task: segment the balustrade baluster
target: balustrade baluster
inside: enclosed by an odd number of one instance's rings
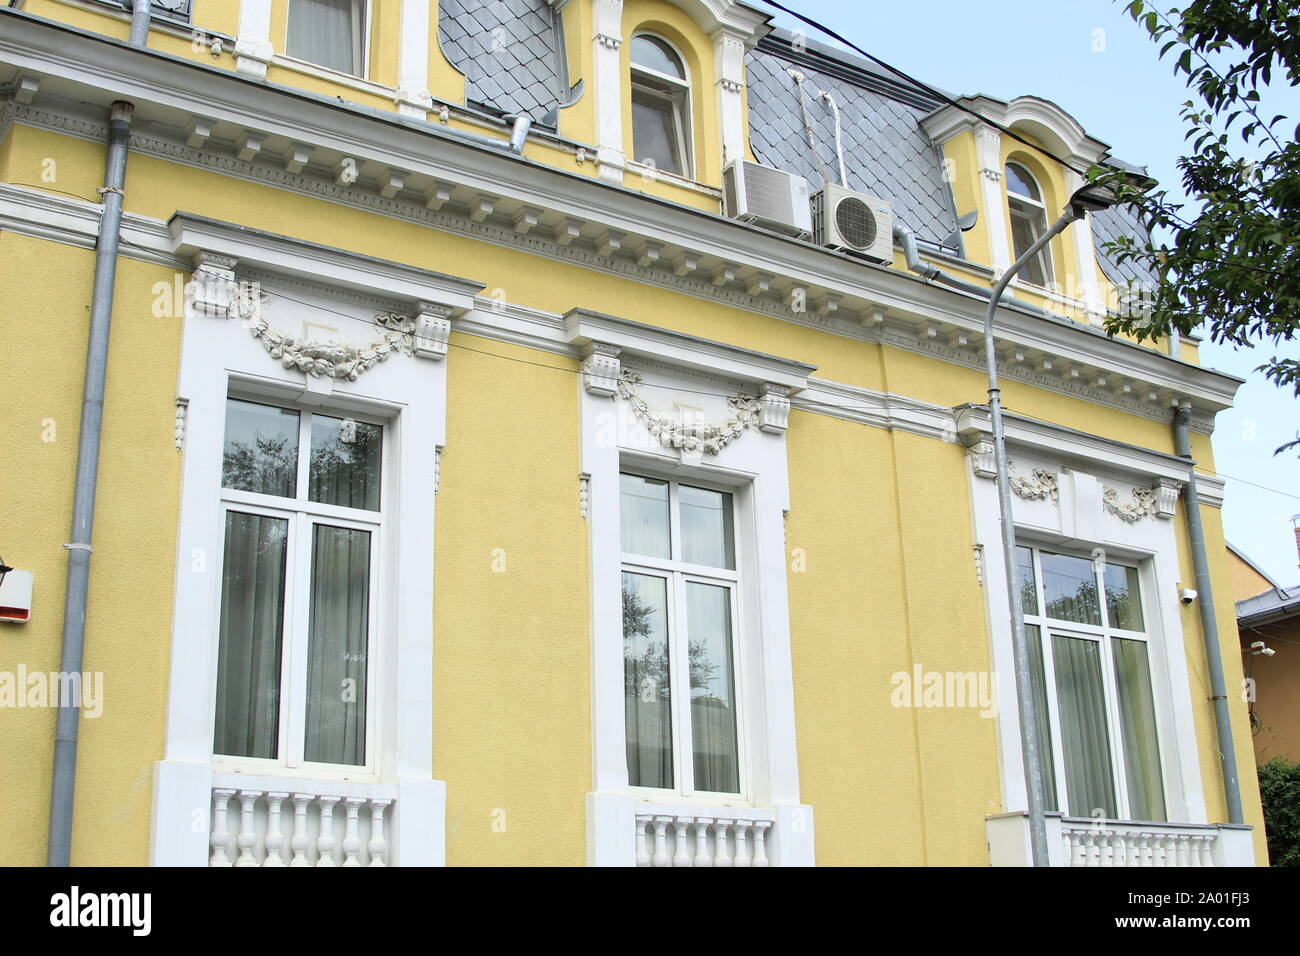
[[[733,821],[720,819],[714,825],[715,837],[714,867],[731,867],[733,863],[729,842],[729,833]]]
[[[267,821],[267,828],[264,843],[266,850],[266,856],[262,866],[267,867],[285,867],[285,863],[282,850],[284,842],[282,827],[281,810],[283,801],[289,797],[288,792],[268,792],[267,797],[268,816]]]
[[[367,802],[365,798],[352,796],[345,799],[345,835],[342,844],[344,855],[343,867],[361,867],[359,856],[362,845],[359,833],[359,820],[358,815],[361,806]]]
[[[294,821],[293,832],[290,843],[293,854],[289,867],[310,867],[311,863],[307,853],[309,842],[307,815],[307,806],[315,799],[312,795],[304,793],[295,793],[293,797],[294,811]]]
[[[770,821],[756,821],[754,832],[754,852],[752,862],[752,867],[768,867],[769,863],[765,847],[766,832],[771,825]]]
[[[334,820],[334,807],[341,800],[339,796],[322,795],[317,798],[319,808],[320,828],[317,838],[317,847],[318,857],[316,867],[332,867],[337,866],[333,853],[336,843]]]
[[[651,858],[647,838],[647,826],[652,822],[652,815],[637,815],[635,824],[636,848],[636,866],[651,866]]]
[[[211,856],[208,864],[213,867],[229,867],[233,864],[228,853],[229,834],[228,815],[228,805],[230,798],[238,792],[234,789],[218,788],[213,790],[213,824],[210,836]]]
[[[694,822],[696,841],[696,850],[694,861],[694,867],[710,867],[714,866],[712,857],[709,851],[708,836],[708,829],[713,822],[713,818],[697,817]]]
[[[656,867],[663,867],[671,865],[671,859],[668,852],[667,843],[667,826],[671,823],[673,818],[668,816],[655,816],[654,821],[654,851],[651,864]]]
[[[372,867],[382,867],[386,866],[387,841],[385,833],[384,817],[385,811],[391,801],[386,799],[375,799],[370,801],[371,825],[371,832],[367,847],[370,859],[368,865]]]
[[[691,818],[687,817],[677,817],[674,821],[675,834],[674,853],[672,864],[676,867],[688,867],[692,865],[691,849],[688,831]]]
[[[748,838],[752,825],[750,821],[737,821],[735,825],[735,847],[734,867],[751,867],[751,861]]]
[[[259,865],[253,851],[257,841],[255,814],[255,806],[263,791],[253,790],[241,790],[239,794],[240,803],[239,828],[237,839],[240,854],[234,865],[238,867],[255,867]]]

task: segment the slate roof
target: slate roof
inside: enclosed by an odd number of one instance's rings
[[[813,188],[838,179],[832,111],[818,93],[828,90],[840,106],[848,186],[889,200],[899,221],[912,228],[921,242],[940,248],[954,231],[957,214],[949,184],[944,180],[942,157],[920,127],[920,120],[943,103],[927,92],[864,59],[814,41],[777,29],[746,56],[751,144],[757,158],[765,164],[805,176]],[[471,104],[500,114],[527,112],[538,122],[568,94],[559,37],[552,8],[545,0],[444,0],[439,4],[440,36],[444,55],[467,76],[467,98]],[[1099,266],[1112,282],[1152,281],[1155,277],[1137,263],[1117,264],[1101,245],[1121,233],[1140,235],[1140,227],[1131,211],[1121,208],[1092,215]],[[816,145],[815,155],[803,128],[797,88],[788,71],[792,66],[805,74],[806,106]],[[947,252],[961,253],[956,242],[944,246]]]
[[[564,87],[561,55],[552,8],[543,0],[441,0],[439,7],[439,32],[443,52],[452,65],[466,75],[467,99],[474,105],[504,114],[527,113],[537,120],[560,102]]]
[[[1119,206],[1091,214],[1091,222],[1099,265],[1104,275],[1115,285],[1124,285],[1134,282],[1144,285],[1154,285],[1158,278],[1154,270],[1145,264],[1131,260],[1120,263],[1116,262],[1115,257],[1104,249],[1104,243],[1123,235],[1138,237],[1146,235],[1131,206]]]

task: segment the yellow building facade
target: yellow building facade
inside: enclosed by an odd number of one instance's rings
[[[867,63],[772,28],[761,10],[730,0],[441,0],[202,0],[154,7],[146,44],[129,42],[131,13],[99,0],[27,0],[0,10],[0,240],[5,467],[0,473],[0,555],[31,582],[29,618],[0,623],[0,776],[11,782],[0,862],[40,865],[52,843],[51,801],[71,800],[70,862],[88,865],[1002,865],[1027,859],[1026,789],[983,357],[987,291],[1109,153],[1059,106],[1037,98],[942,100]],[[1109,212],[1074,222],[1011,288],[996,317],[1024,611],[1033,636],[1053,864],[1229,865],[1267,863],[1223,537],[1209,435],[1240,382],[1196,364],[1195,340],[1136,344],[1100,331],[1131,275],[1107,259],[1102,242],[1126,224]],[[121,213],[90,539],[69,539],[93,335],[97,247],[118,197]],[[1194,475],[1212,583],[1243,820],[1230,820],[1203,628],[1185,507]],[[58,690],[67,683],[68,561],[89,560],[74,776],[53,772]],[[839,202],[826,183],[878,204],[860,250],[853,218],[803,227],[807,192]],[[124,187],[103,189],[112,130],[128,137]],[[1173,418],[1181,407],[1195,462],[1176,453]],[[788,213],[758,212],[765,173]]]

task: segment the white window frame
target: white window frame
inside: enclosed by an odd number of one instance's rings
[[[629,48],[630,75],[629,80],[629,104],[638,91],[671,103],[676,129],[677,148],[680,171],[657,170],[663,174],[691,181],[695,181],[695,163],[692,92],[693,87],[690,71],[686,59],[675,45],[661,35],[650,31],[638,31],[633,34],[632,42],[643,36],[662,43],[672,51],[681,65],[685,78],[679,78],[632,62]],[[649,168],[650,164],[636,154],[636,136],[635,109],[632,113],[632,161],[639,166]],[[675,91],[669,95],[637,80],[639,76],[667,85]]]
[[[358,67],[357,72],[341,70],[288,54],[289,45],[290,19],[286,14],[285,27],[285,58],[295,63],[308,64],[313,67],[330,73],[357,79],[367,79],[369,75],[372,22],[372,7],[371,0],[351,0],[352,16],[354,65]],[[303,0],[288,0],[288,4],[292,5]]]
[[[1113,640],[1118,639],[1138,641],[1146,646],[1149,672],[1155,661],[1155,655],[1164,653],[1149,626],[1150,614],[1143,562],[1125,559],[1117,555],[1106,555],[1106,563],[1134,569],[1137,573],[1144,631],[1133,631],[1117,627],[1110,622],[1102,575],[1091,558],[1075,550],[1025,540],[1017,543],[1030,549],[1034,572],[1037,607],[1045,612],[1047,605],[1040,556],[1043,551],[1083,559],[1093,565],[1093,574],[1098,587],[1098,601],[1103,624],[1098,626],[1025,612],[1025,626],[1038,626],[1046,696],[1048,705],[1058,810],[1068,816],[1069,798],[1058,694],[1056,689],[1053,635],[1099,643],[1103,693],[1105,697],[1111,776],[1119,819],[1132,820],[1121,718],[1113,654]],[[1162,750],[1167,726],[1162,726],[1159,717],[1163,706],[1154,675],[1148,673],[1152,689],[1152,704],[1156,714],[1157,753],[1161,762],[1161,796],[1168,816],[1169,797]]]
[[[1028,222],[1034,242],[1045,233],[1048,227],[1047,209],[1042,199],[1036,200],[1010,189],[1006,170],[1014,166],[1020,175],[1036,188],[1041,198],[1045,195],[1041,182],[1021,163],[1011,160],[1004,165],[1005,190],[1008,213],[1012,221],[1009,237],[1011,263],[1020,257],[1015,245],[1015,223],[1017,219]],[[1023,284],[1045,289],[1051,289],[1055,283],[1055,271],[1050,242],[1038,252],[1039,265],[1043,272],[1043,283],[1036,283],[1025,278],[1023,270],[1017,277]]]
[[[677,554],[681,545],[679,489],[682,485],[725,493],[731,497],[734,570],[688,563],[676,557],[658,558],[621,550],[621,571],[667,579],[667,608],[669,625],[674,789],[628,786],[631,791],[651,799],[670,799],[714,803],[720,801],[750,803],[747,720],[744,627],[745,592],[740,569],[745,566],[744,543],[736,487],[687,476],[671,477],[630,461],[619,473],[669,482],[670,554]],[[681,652],[687,648],[688,634],[685,600],[686,585],[694,582],[727,588],[730,597],[732,673],[739,790],[732,792],[697,790],[693,785],[693,748],[689,672],[689,657]]]
[[[1036,497],[1012,496],[1017,540],[1058,552],[1091,554],[1094,548],[1103,548],[1107,561],[1135,565],[1140,573],[1167,819],[1171,823],[1207,824],[1195,714],[1177,590],[1182,574],[1173,516],[1148,515],[1136,521],[1126,521],[1103,508],[1103,489],[1112,486],[1123,499],[1135,487],[1150,488],[1163,481],[1179,488],[1187,467],[1166,454],[1012,417],[1007,420],[1008,449],[1015,474],[1026,476],[1041,468],[1057,476],[1057,493]],[[1000,510],[991,464],[991,426],[986,409],[971,407],[958,414],[958,432],[970,449],[972,512],[975,542],[980,551],[992,667],[997,677],[998,748],[1004,811],[1019,812],[1027,807],[1006,578],[1003,566]]]
[[[223,772],[300,773],[316,778],[378,779],[377,746],[382,733],[379,687],[387,660],[388,628],[384,613],[388,574],[386,516],[391,494],[390,451],[392,432],[389,421],[374,415],[367,416],[323,406],[312,407],[292,402],[276,402],[264,395],[246,395],[235,386],[228,397],[298,412],[298,441],[294,499],[222,487],[220,492],[223,530],[228,512],[260,515],[288,520],[284,622],[281,653],[279,733],[276,759],[212,753],[213,765]],[[311,589],[311,549],[317,525],[363,530],[371,533],[367,635],[365,762],[357,765],[323,763],[305,760],[306,689]],[[374,512],[310,501],[306,496],[309,478],[312,417],[317,414],[373,424],[382,428],[380,466],[380,509]],[[216,683],[220,641],[214,641],[213,687]],[[224,539],[218,562],[224,576]]]
[[[154,765],[154,800],[150,860],[155,865],[203,866],[210,855],[208,827],[196,827],[195,811],[211,804],[213,786],[232,775],[216,773],[213,744],[224,525],[221,485],[227,399],[231,396],[385,424],[385,525],[380,560],[383,590],[375,599],[385,640],[381,660],[370,673],[375,738],[371,773],[348,768],[240,774],[247,787],[270,791],[312,786],[395,801],[390,854],[394,865],[442,865],[445,858],[445,784],[433,777],[433,599],[437,454],[446,440],[447,333],[451,322],[435,318],[440,309],[453,318],[473,310],[481,283],[178,212],[168,223],[172,255],[213,277],[258,280],[271,295],[266,316],[274,329],[297,336],[311,323],[336,328],[340,340],[361,345],[372,339],[372,316],[385,310],[420,315],[426,336],[413,355],[395,354],[352,381],[309,375],[276,361],[215,293],[226,279],[203,282],[204,293],[185,307],[178,384],[177,436],[181,483],[164,757]]]

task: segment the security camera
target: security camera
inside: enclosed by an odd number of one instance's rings
[[[1275,654],[1275,650],[1271,648],[1266,647],[1264,641],[1256,641],[1251,644],[1251,650],[1252,654],[1271,657]]]
[[[1182,588],[1179,592],[1180,601],[1184,604],[1190,604],[1198,598],[1198,593],[1195,589],[1189,588]]]

